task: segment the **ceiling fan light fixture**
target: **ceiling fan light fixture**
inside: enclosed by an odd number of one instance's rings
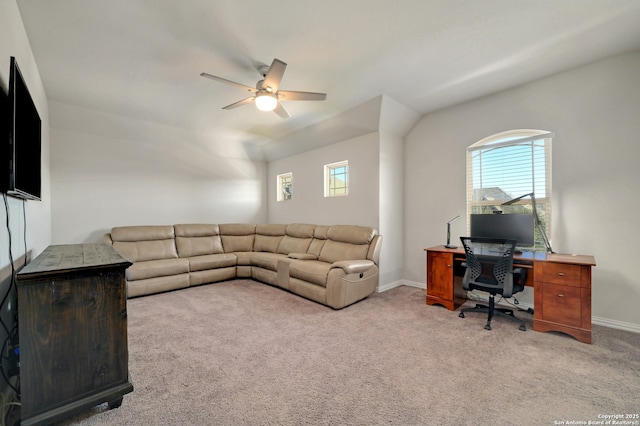
[[[287,64],[275,58],[270,66],[262,65],[257,68],[263,78],[256,84],[255,88],[220,77],[203,72],[200,75],[219,82],[235,86],[251,93],[249,97],[233,103],[222,108],[227,111],[253,102],[260,111],[273,111],[280,117],[284,119],[291,117],[279,100],[296,101],[322,101],[326,99],[326,93],[304,92],[300,91],[280,90],[280,84],[287,65]]]
[[[277,98],[275,94],[270,93],[266,91],[260,91],[256,96],[255,101],[257,108],[262,111],[272,111],[276,108],[277,104]]]

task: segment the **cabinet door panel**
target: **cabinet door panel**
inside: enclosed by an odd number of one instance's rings
[[[127,362],[126,301],[122,283],[122,273],[93,276],[61,278],[37,285],[31,285],[20,288],[21,368],[22,406],[27,413],[38,413],[75,399],[80,395],[90,394],[128,380]]]
[[[543,283],[543,288],[544,320],[570,326],[581,327],[581,295],[579,287],[564,286],[550,283]]]
[[[452,291],[453,287],[453,255],[446,253],[434,253],[428,252],[427,271],[427,294],[431,296],[447,299],[452,299],[453,297]]]

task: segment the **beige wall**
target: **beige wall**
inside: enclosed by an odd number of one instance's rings
[[[468,146],[485,137],[504,130],[524,128],[542,129],[554,132],[552,181],[553,185],[553,229],[550,238],[554,251],[595,255],[597,265],[593,270],[592,308],[595,322],[640,330],[640,281],[637,274],[634,246],[639,235],[637,215],[640,210],[640,194],[636,186],[640,179],[640,83],[640,51],[585,66],[506,91],[426,115],[405,139],[405,275],[406,281],[416,283],[425,283],[425,261],[423,248],[444,243],[446,239],[446,221],[458,214],[465,215],[465,153]],[[465,220],[453,223],[452,238],[456,239],[466,231]],[[530,290],[520,300],[533,303]]]
[[[205,134],[196,134],[176,128],[59,103],[51,102],[52,187],[53,243],[96,242],[114,226],[189,223],[266,222],[265,162],[255,158],[260,155],[244,147],[210,139]]]
[[[3,92],[7,91],[9,76],[10,57],[15,56],[42,121],[42,183],[42,201],[24,201],[8,197],[10,227],[12,236],[12,251],[14,260],[23,258],[26,245],[29,259],[34,257],[50,244],[51,234],[51,202],[49,160],[49,115],[46,95],[20,16],[16,3],[12,1],[2,1],[0,5],[0,86]],[[1,278],[9,277],[8,266],[8,247],[4,242],[9,241],[5,225],[0,232],[2,244],[0,244],[0,264]],[[6,211],[2,207],[0,215],[0,222],[6,224]],[[22,216],[26,216],[26,243],[24,241],[25,222]]]
[[[268,168],[269,223],[280,223],[302,222],[327,225],[336,224],[356,224],[378,228],[379,216],[378,210],[379,176],[379,140],[377,133],[371,133],[306,152],[270,162]],[[324,198],[324,165],[341,161],[349,160],[349,196]],[[293,195],[291,200],[276,202],[276,175],[288,172],[293,172]]]

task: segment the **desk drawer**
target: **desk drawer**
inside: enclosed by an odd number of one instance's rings
[[[544,320],[569,326],[580,327],[582,315],[581,291],[580,287],[564,286],[548,283],[542,283],[542,299]]]
[[[543,267],[543,281],[546,283],[551,283],[568,286],[575,286],[579,287],[581,285],[580,274],[580,265],[546,262]]]

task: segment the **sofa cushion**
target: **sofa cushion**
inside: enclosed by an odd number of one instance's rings
[[[189,272],[189,263],[188,259],[169,259],[145,261],[137,261],[126,270],[126,277],[127,281],[132,281],[165,276],[169,276],[181,274]]]
[[[299,238],[285,235],[277,248],[277,252],[282,254],[297,253],[303,253],[307,251],[311,243],[312,238]]]
[[[331,240],[327,240],[322,248],[319,256],[319,260],[330,263],[345,260],[367,259],[366,258],[369,248],[367,244],[360,244],[360,245],[341,242]]]
[[[225,253],[238,252],[249,252],[253,251],[256,225],[252,224],[220,224],[219,226],[223,248]]]
[[[330,226],[321,225],[316,227],[314,231],[314,235],[313,235],[315,239],[326,240],[328,237],[328,233]]]
[[[368,227],[345,225],[335,225],[328,228],[327,235],[327,239],[322,248],[319,255],[319,260],[331,263],[342,260],[347,260],[366,259],[367,257],[370,242],[376,234],[375,229]]]
[[[113,242],[113,246],[123,257],[132,262],[174,258],[178,257],[175,246],[173,226],[126,226],[122,227],[114,227],[111,231],[111,239]]]
[[[327,234],[327,238],[331,240],[336,241],[354,244],[369,244],[376,234],[376,230],[374,228],[351,225],[334,225],[329,227]]]
[[[135,262],[155,260],[165,259],[178,258],[177,252],[174,239],[146,241],[129,242],[127,241],[114,241],[113,246],[121,255],[131,262]]]
[[[272,224],[260,224],[256,226],[256,232],[253,250],[261,252],[270,252],[275,253],[286,229],[286,225]]]
[[[129,298],[157,293],[185,288],[189,287],[190,278],[189,274],[181,274],[179,275],[175,275],[158,277],[127,282],[127,297]]]
[[[252,255],[255,254],[252,252],[234,252],[233,255],[235,255],[237,259],[236,262],[237,262],[237,266],[251,266]]]
[[[285,232],[287,228],[287,225],[281,224],[258,224],[255,228],[255,233],[257,234],[269,236],[281,236],[285,235]]]
[[[314,234],[317,227],[316,225],[308,224],[302,224],[297,223],[293,224],[286,225],[286,235],[293,237],[302,238],[313,238]]]
[[[310,253],[290,253],[289,252],[288,257],[292,259],[307,260],[317,260],[317,256]]]
[[[316,227],[314,231],[314,235],[312,240],[307,251],[309,253],[314,255],[318,258],[323,247],[327,239],[328,229],[329,231],[329,226],[325,226],[321,225]]]
[[[310,282],[317,285],[326,286],[328,274],[332,266],[328,263],[316,260],[294,260],[289,265],[289,274],[291,278],[295,278]]]
[[[253,250],[259,252],[277,252],[277,249],[283,237],[281,236],[269,236],[257,234],[256,233]]]
[[[178,253],[181,258],[212,254],[223,253],[222,241],[219,235],[219,229],[218,225],[212,224],[180,224],[174,226],[176,238],[176,246]]]
[[[222,246],[222,241],[220,238],[220,230],[217,224],[195,224],[188,224],[174,225],[176,237],[176,246],[179,257],[185,257],[200,256],[208,254],[224,253]]]
[[[201,237],[176,237],[176,245],[179,256],[182,258],[212,254],[219,254],[224,253],[220,236]]]
[[[253,266],[257,266],[268,270],[277,271],[277,265],[279,260],[288,258],[287,256],[282,254],[266,252],[254,252],[251,257],[251,262]]]
[[[174,239],[174,226],[124,226],[122,227],[114,227],[111,231],[111,238],[113,241],[128,242],[135,242],[147,240],[159,240]]]
[[[178,224],[174,226],[175,237],[203,237],[219,235],[220,233],[218,224]]]
[[[188,258],[189,262],[189,268],[190,272],[221,268],[225,267],[236,266],[237,258],[234,254],[228,253],[222,253],[218,254],[212,254],[192,257]]]

